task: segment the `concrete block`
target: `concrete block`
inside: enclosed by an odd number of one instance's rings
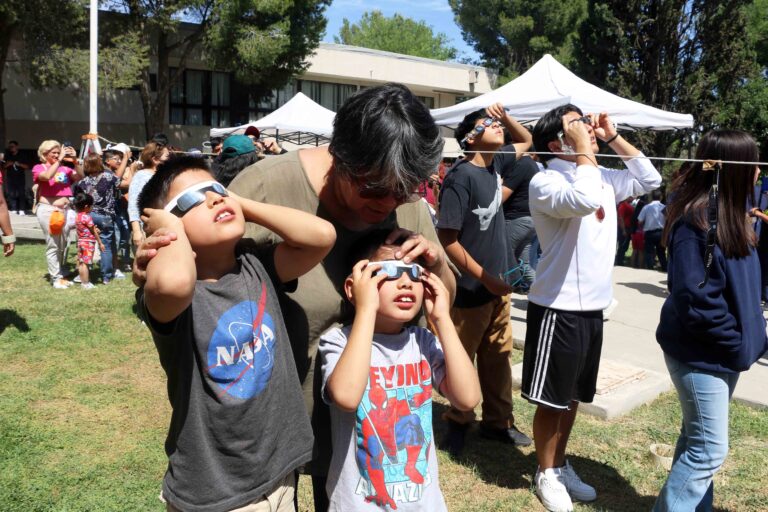
[[[654,400],[661,394],[671,389],[672,385],[668,375],[645,369],[633,367],[612,361],[603,359],[597,385],[598,392],[595,396],[593,403],[580,405],[578,410],[605,420],[609,420],[624,415],[639,406]],[[522,381],[522,362],[512,367],[513,388],[520,389]]]

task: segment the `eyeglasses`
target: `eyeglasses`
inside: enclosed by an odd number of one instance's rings
[[[418,201],[420,198],[419,194],[415,192],[405,192],[401,190],[393,191],[389,187],[373,186],[356,182],[359,196],[364,199],[368,199],[379,200],[391,197],[399,204],[409,203]]]
[[[583,116],[569,121],[569,125],[575,122],[582,122],[586,124],[592,124],[592,119],[588,116]]]
[[[369,262],[369,264],[374,264],[382,266],[373,275],[378,275],[379,273],[383,273],[387,275],[386,280],[397,280],[404,274],[406,274],[412,282],[419,282],[423,273],[423,268],[419,265],[414,263],[410,264],[406,264],[400,260],[384,260],[380,261]]]
[[[224,186],[215,181],[206,181],[194,185],[186,189],[176,196],[165,206],[164,210],[169,212],[179,217],[185,215],[188,211],[202,203],[206,200],[206,193],[210,191],[215,193],[223,197],[228,197],[228,193]]]

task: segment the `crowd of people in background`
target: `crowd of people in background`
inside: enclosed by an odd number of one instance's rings
[[[594,399],[603,339],[603,312],[612,302],[611,266],[624,265],[631,246],[631,265],[669,272],[669,291],[656,334],[681,403],[683,421],[671,471],[653,510],[712,509],[713,477],[726,458],[728,403],[739,376],[768,349],[761,306],[768,288],[768,231],[763,229],[767,196],[755,165],[724,163],[757,161],[757,145],[747,133],[722,130],[705,134],[695,162],[680,169],[663,201],[662,178],[650,159],[621,135],[607,113],[586,113],[569,103],[544,114],[531,133],[497,103],[468,114],[454,132],[465,156],[453,162],[442,160],[442,137],[427,108],[403,85],[391,84],[363,89],[347,100],[336,114],[330,145],[289,152],[251,126],[242,134],[210,139],[211,153],[173,148],[164,134],[156,134],[142,149],[114,143],[79,160],[72,143],[47,140],[39,145],[35,166],[21,157],[18,143],[10,142],[2,164],[6,200],[0,193],[0,228],[6,257],[15,251],[8,211],[23,216],[28,210],[27,173],[35,186],[33,211],[44,234],[48,279],[56,290],[73,285],[65,271],[70,229],[77,232],[77,277],[83,289],[94,289],[91,267],[100,248],[99,280],[105,285],[132,270],[140,315],[150,330],[167,377],[172,413],[166,446],[168,464],[161,495],[169,510],[208,509],[230,510],[248,505],[294,511],[298,470],[311,475],[315,510],[446,510],[437,473],[431,399],[433,388],[449,400],[441,446],[453,457],[463,457],[466,434],[482,396],[480,435],[518,448],[534,444],[537,466],[531,468],[535,493],[548,511],[570,512],[576,503],[595,500],[599,490],[581,479],[566,450],[580,405]],[[513,291],[529,296],[521,395],[536,407],[531,436],[517,427],[512,405],[510,296]],[[611,168],[597,164],[600,145],[612,150],[620,163]]]

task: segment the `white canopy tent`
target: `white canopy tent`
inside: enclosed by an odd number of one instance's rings
[[[265,117],[258,120],[241,126],[225,128],[211,128],[210,137],[222,137],[234,134],[243,134],[249,126],[254,126],[261,131],[268,130],[274,130],[282,137],[299,132],[328,137],[332,134],[335,113],[318,104],[302,93],[299,92],[281,107]]]
[[[623,98],[603,90],[581,79],[554,59],[551,55],[547,54],[527,71],[516,79],[495,90],[462,103],[449,107],[430,111],[439,125],[457,125],[467,114],[496,102],[502,103],[516,119],[524,123],[535,121],[552,108],[567,103],[573,103],[586,112],[596,112],[607,111],[620,128],[629,129],[638,129],[669,130],[693,127],[693,117],[689,114],[681,114],[666,111]]]

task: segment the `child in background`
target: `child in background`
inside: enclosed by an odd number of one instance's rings
[[[89,266],[92,262],[97,242],[102,253],[105,248],[99,236],[99,229],[95,225],[90,214],[94,201],[92,196],[84,192],[79,192],[74,199],[74,204],[77,212],[76,219],[77,246],[78,248],[78,260],[77,265],[82,289],[91,289],[95,286],[90,282],[89,275]]]
[[[384,245],[389,230],[373,232],[358,243],[351,274],[345,281],[344,290],[355,311],[353,324],[329,330],[321,338],[319,348],[322,364],[322,396],[331,407],[333,453],[327,484],[331,511],[401,510],[444,511],[446,507],[439,485],[432,422],[432,388],[436,389],[460,410],[471,410],[480,401],[480,387],[475,369],[460,341],[450,316],[450,295],[440,279],[417,264],[393,259],[400,244]],[[420,313],[423,302],[429,319],[440,339],[424,328],[407,325]]]
[[[294,511],[295,471],[312,458],[313,435],[275,288],[296,286],[296,279],[314,267],[327,255],[336,240],[333,225],[312,214],[237,197],[214,180],[203,158],[179,157],[162,164],[145,185],[137,202],[147,234],[161,230],[177,234],[168,246],[161,247],[147,265],[145,286],[136,293],[140,312],[149,327],[168,381],[167,386],[172,414],[165,446],[169,462],[161,490],[170,510],[230,510],[248,506],[248,510]],[[243,240],[246,221],[259,224],[279,235],[282,243],[257,248]]]

